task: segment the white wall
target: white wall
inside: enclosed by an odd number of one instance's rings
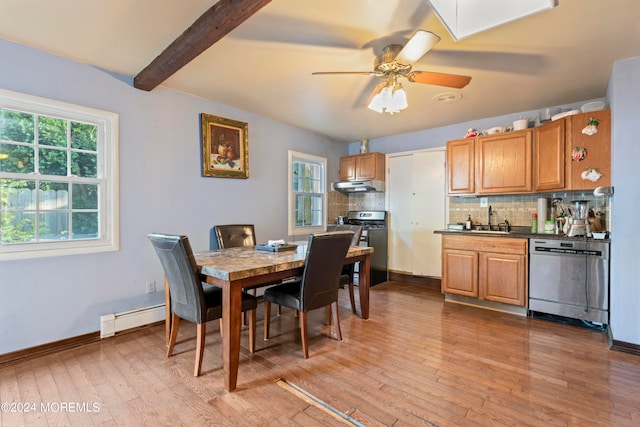
[[[630,343],[640,344],[640,229],[639,225],[640,205],[640,178],[638,172],[640,161],[640,139],[638,131],[640,112],[640,57],[616,62],[613,68],[608,93],[612,111],[612,182],[615,189],[611,207],[613,212],[612,225],[611,266],[611,326],[614,339]]]
[[[248,222],[255,224],[258,240],[286,238],[287,149],[328,157],[329,181],[338,180],[338,157],[347,154],[347,147],[306,131],[209,101],[159,87],[149,93],[131,88],[131,78],[111,75],[101,70],[0,39],[0,87],[6,89],[120,113],[121,251],[111,253],[0,262],[0,354],[27,348],[99,330],[99,315],[151,305],[163,300],[162,292],[145,295],[145,283],[153,279],[162,290],[162,269],[145,235],[155,231],[189,235],[194,250],[206,250],[209,245],[209,228],[215,224]],[[203,112],[247,122],[249,138],[249,179],[201,178],[199,114]]]

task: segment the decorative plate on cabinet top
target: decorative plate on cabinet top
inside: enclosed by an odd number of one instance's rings
[[[551,120],[554,121],[571,115],[580,114],[581,112],[581,110],[570,110],[572,111],[563,112],[552,116]]]
[[[590,102],[583,105],[582,104],[581,110],[583,113],[597,111],[602,110],[605,108],[605,104],[606,105],[604,101],[593,101],[595,102]]]

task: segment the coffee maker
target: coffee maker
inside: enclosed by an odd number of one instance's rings
[[[568,230],[565,235],[572,237],[575,236],[590,236],[591,234],[590,226],[588,220],[589,209],[588,206],[588,201],[584,200],[579,200],[571,202],[571,215],[568,219]]]

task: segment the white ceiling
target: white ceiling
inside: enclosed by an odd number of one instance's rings
[[[162,84],[166,87],[195,95],[320,133],[339,141],[370,139],[483,118],[604,97],[614,61],[640,55],[640,0],[559,0],[556,8],[506,24],[455,42],[425,0],[274,0]],[[0,0],[0,37],[122,74],[134,77],[215,2],[211,0]],[[315,71],[371,71],[375,56],[389,43],[403,44],[417,28],[437,33],[443,39],[412,68],[420,70],[472,75],[471,84],[460,90],[401,81],[407,92],[409,108],[392,116],[367,110],[365,103],[380,78],[363,75],[310,75]],[[448,103],[432,101],[433,96],[457,91],[463,96],[460,101]]]

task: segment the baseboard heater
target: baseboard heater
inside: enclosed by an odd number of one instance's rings
[[[113,336],[118,332],[124,331],[130,329],[165,320],[165,304],[160,304],[152,306],[124,312],[120,313],[108,314],[100,316],[100,338],[105,338]]]

